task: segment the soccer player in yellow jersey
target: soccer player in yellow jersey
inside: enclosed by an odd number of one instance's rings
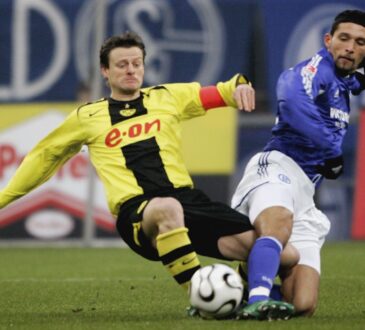
[[[100,50],[101,72],[111,90],[110,97],[81,106],[69,115],[65,121],[38,144],[26,157],[9,183],[0,193],[0,209],[26,194],[49,179],[69,158],[78,153],[83,145],[88,145],[91,160],[105,188],[110,210],[117,220],[116,224],[119,234],[132,250],[147,259],[161,261],[179,284],[187,288],[192,275],[200,266],[197,254],[228,260],[245,260],[249,250],[255,239],[254,231],[247,217],[219,202],[213,202],[202,192],[194,188],[181,154],[181,121],[203,115],[211,108],[229,106],[250,112],[255,108],[254,90],[243,75],[237,74],[231,80],[208,87],[201,87],[199,83],[168,84],[141,89],[144,76],[145,47],[140,37],[134,33],[128,32],[118,36],[114,36],[105,41]],[[289,257],[294,251],[289,251]]]

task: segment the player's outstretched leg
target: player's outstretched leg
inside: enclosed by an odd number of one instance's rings
[[[237,273],[239,274],[242,280],[243,285],[244,289],[243,296],[243,304],[241,305],[246,305],[248,301],[249,294],[248,285],[248,269],[247,262],[243,261],[241,261],[236,268]],[[281,301],[282,299],[281,286],[280,284],[273,284],[273,286],[270,292],[270,296],[269,297],[273,300]]]
[[[294,306],[285,302],[280,301],[282,296],[276,292],[280,292],[280,286],[274,285],[270,293],[270,298],[280,299],[280,300],[272,300],[272,299],[260,301],[249,305],[245,304],[236,312],[237,319],[243,319],[266,320],[286,320],[290,318],[294,313]],[[238,266],[237,270],[241,277],[245,287],[244,294],[244,300],[248,301],[248,282],[247,284],[248,275],[247,262],[240,262]]]
[[[157,248],[161,261],[179,285],[187,290],[189,286],[191,277],[200,267],[200,263],[196,253],[194,250],[188,235],[188,229],[184,227],[180,227],[163,234],[159,234],[157,237]]]

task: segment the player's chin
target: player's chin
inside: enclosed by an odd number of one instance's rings
[[[337,69],[340,73],[341,75],[345,76],[355,71],[357,68],[353,63],[349,64],[350,63],[337,63],[336,68],[337,66]]]
[[[120,89],[123,94],[128,95],[133,95],[137,93],[139,91],[140,87],[139,85],[134,85],[136,86],[124,86]]]
[[[345,58],[339,58],[336,62],[336,66],[341,70],[350,72],[356,69],[357,66],[354,60],[350,60]]]

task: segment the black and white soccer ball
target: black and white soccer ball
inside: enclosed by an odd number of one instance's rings
[[[201,316],[207,318],[223,318],[233,313],[240,306],[243,295],[243,286],[241,278],[238,273],[228,266],[223,264],[214,264],[200,268],[191,278],[190,291],[189,289],[190,302],[192,306],[198,309]]]

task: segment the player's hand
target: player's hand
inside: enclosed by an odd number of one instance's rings
[[[330,179],[336,179],[343,173],[344,163],[343,157],[341,154],[340,156],[333,158],[324,160],[324,165],[318,165],[317,168],[318,173],[322,174],[325,178]]]
[[[253,111],[255,108],[255,91],[253,87],[248,84],[241,84],[236,87],[236,88],[233,94],[233,97],[236,103],[239,110],[243,110],[249,112]]]

